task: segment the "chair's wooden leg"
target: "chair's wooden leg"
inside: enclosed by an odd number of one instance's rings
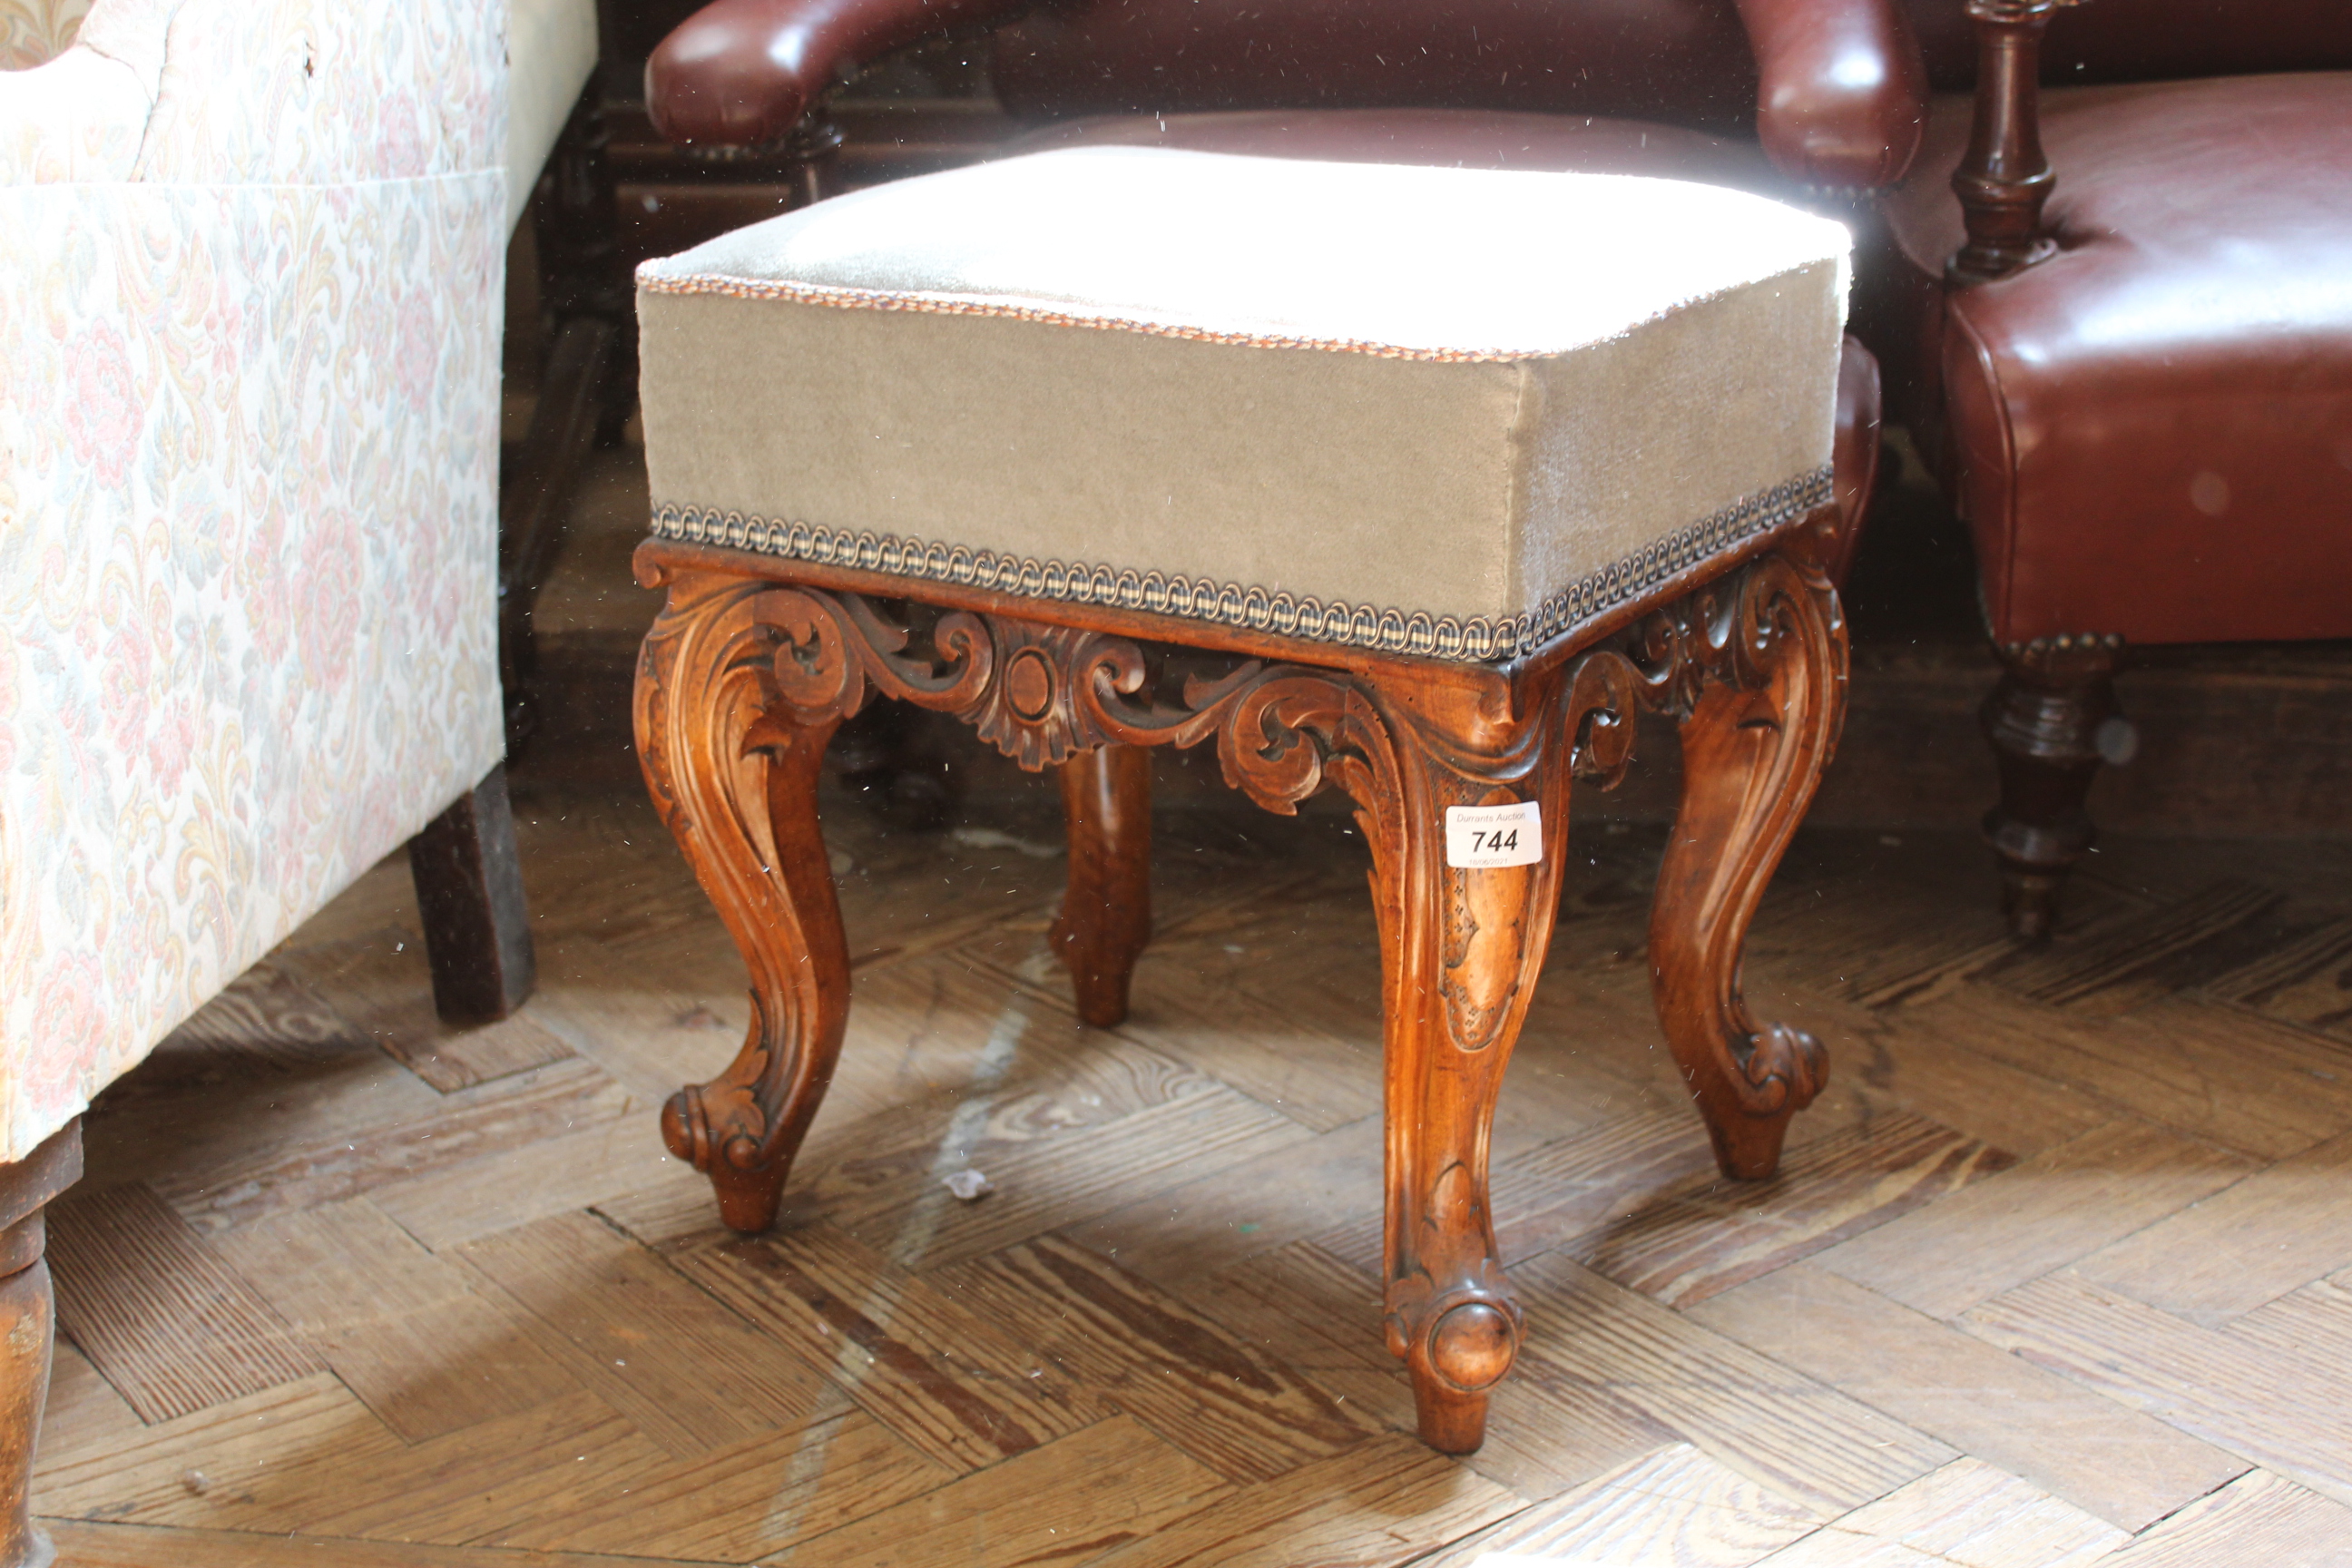
[[[1422,1439],[1443,1453],[1471,1453],[1482,1444],[1488,1394],[1515,1360],[1523,1321],[1500,1262],[1487,1200],[1489,1139],[1498,1090],[1549,945],[1566,848],[1569,769],[1553,677],[1513,715],[1470,687],[1438,684],[1379,692],[1380,718],[1330,725],[1329,766],[1354,796],[1373,857],[1373,891],[1381,931],[1385,1050],[1386,1327],[1389,1348],[1408,1363]],[[1533,863],[1470,869],[1448,864],[1447,810],[1532,802],[1540,809],[1540,826],[1523,829],[1522,844],[1540,836],[1541,857]]]
[[[1137,960],[1150,940],[1150,756],[1145,748],[1114,743],[1075,754],[1058,769],[1067,829],[1069,882],[1049,941],[1071,972],[1080,1016],[1088,1025],[1108,1027],[1121,1023],[1128,1015],[1130,979]]]
[[[1790,1026],[1753,1020],[1741,993],[1740,963],[1749,922],[1790,837],[1809,805],[1843,721],[1846,672],[1845,634],[1834,591],[1811,562],[1767,559],[1747,572],[1707,622],[1703,634],[1713,647],[1708,675],[1682,724],[1683,800],[1658,881],[1650,933],[1654,989],[1662,1026],[1706,1123],[1719,1164],[1728,1177],[1759,1180],[1774,1174],[1790,1116],[1812,1100],[1827,1078],[1827,1056],[1815,1037]]]
[[[2085,805],[2091,786],[2102,762],[2126,763],[2137,750],[2137,736],[2120,713],[2112,680],[2123,652],[2120,638],[2087,636],[2038,640],[2000,647],[2004,674],[1980,711],[1981,726],[1998,759],[2000,801],[1984,818],[1984,832],[2000,865],[2004,885],[2004,911],[2016,936],[2032,942],[2046,938],[2054,930],[2064,879],[2095,839]]]
[[[44,1258],[44,1207],[80,1177],[82,1165],[79,1120],[48,1139],[23,1162],[0,1166],[0,1568],[43,1568],[55,1561],[54,1550],[30,1517],[30,1478],[47,1392],[54,1341],[54,1302],[49,1272]]]
[[[510,1016],[529,996],[535,983],[535,957],[504,769],[500,763],[410,841],[409,857],[439,1016],[453,1024],[490,1022]]]
[[[736,1060],[713,1081],[682,1089],[662,1111],[662,1134],[670,1151],[710,1175],[726,1224],[748,1234],[770,1227],[793,1158],[828,1085],[841,1044],[850,994],[846,945],[817,810],[816,792],[824,751],[835,730],[863,701],[865,682],[844,658],[839,628],[808,595],[717,574],[681,573],[643,648],[634,702],[639,754],[652,798],[745,958],[752,978],[752,1017]]]

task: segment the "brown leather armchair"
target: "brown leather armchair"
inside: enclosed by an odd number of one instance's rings
[[[992,79],[1007,109],[1041,125],[1016,151],[1085,142],[1139,142],[1255,154],[1637,174],[1706,181],[1853,209],[1861,195],[1899,180],[1916,148],[1927,98],[1925,73],[1905,15],[1893,0],[1627,0],[1609,5],[1537,0],[716,0],[670,35],[647,63],[647,103],[657,130],[693,147],[829,147],[822,98],[857,65],[948,28],[991,31]],[[1880,394],[1876,360],[1850,339],[1840,387],[1836,481],[1848,523],[1833,569],[1843,575],[1875,474]]]
[[[2133,733],[2118,714],[2112,677],[2131,649],[2150,645],[2352,637],[2352,7],[2298,0],[1907,0],[1937,89],[1917,165],[1884,203],[1887,244],[1865,332],[1887,361],[1894,416],[1911,426],[1974,532],[1985,614],[2006,671],[1983,712],[2001,774],[2001,798],[1985,825],[2003,868],[2011,923],[2027,937],[2050,931],[2063,879],[2093,840],[2084,801],[2100,764],[2129,757]]]

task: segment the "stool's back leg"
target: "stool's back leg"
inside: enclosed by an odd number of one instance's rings
[[[1755,1022],[1741,994],[1740,966],[1749,922],[1788,843],[1809,805],[1843,721],[1846,679],[1845,633],[1833,589],[1808,559],[1767,558],[1742,574],[1724,608],[1709,677],[1682,726],[1683,794],[1677,822],[1660,872],[1649,936],[1654,994],[1663,1027],[1708,1127],[1721,1169],[1734,1178],[1762,1179],[1774,1173],[1790,1116],[1811,1100],[1827,1078],[1827,1057],[1815,1037],[1788,1025]]]
[[[1113,743],[1074,754],[1058,769],[1067,830],[1069,879],[1062,909],[1051,931],[1050,943],[1071,972],[1080,1016],[1088,1025],[1108,1027],[1121,1023],[1128,1015],[1130,979],[1136,961],[1150,940],[1150,756],[1143,747]]]
[[[830,735],[864,697],[865,682],[842,658],[839,629],[808,597],[727,575],[682,573],[643,647],[635,700],[638,749],[652,797],[746,960],[752,977],[752,1020],[739,1056],[719,1078],[675,1095],[662,1112],[662,1134],[671,1152],[710,1175],[727,1225],[754,1233],[772,1225],[790,1167],[828,1084],[841,1046],[849,998],[848,955],[815,801],[820,765]]]

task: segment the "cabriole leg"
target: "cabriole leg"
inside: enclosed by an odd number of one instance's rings
[[[1052,930],[1049,942],[1071,972],[1080,1016],[1088,1025],[1107,1027],[1120,1024],[1128,1015],[1130,981],[1135,963],[1150,940],[1150,757],[1143,747],[1113,743],[1074,754],[1058,768],[1067,830],[1069,880],[1062,908]]]
[[[1675,828],[1661,868],[1649,937],[1654,994],[1661,1023],[1707,1126],[1721,1169],[1733,1178],[1763,1179],[1774,1174],[1790,1117],[1812,1100],[1827,1078],[1827,1056],[1813,1036],[1787,1025],[1755,1021],[1741,993],[1740,968],[1748,925],[1786,847],[1810,804],[1843,721],[1846,674],[1845,634],[1833,590],[1811,563],[1773,557],[1753,565],[1693,631],[1709,644],[1703,662],[1709,674],[1682,725],[1683,794]]]
[[[818,817],[816,790],[824,744],[865,691],[841,661],[837,628],[803,595],[716,574],[682,574],[644,644],[635,700],[638,749],[653,800],[742,953],[752,976],[752,1019],[736,1060],[713,1081],[680,1090],[662,1111],[662,1134],[670,1151],[710,1176],[725,1223],[746,1233],[771,1226],[792,1163],[828,1085],[842,1040],[850,992],[845,940]]]

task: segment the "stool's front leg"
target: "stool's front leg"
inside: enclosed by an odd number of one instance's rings
[[[1663,1026],[1708,1127],[1721,1170],[1733,1178],[1761,1179],[1774,1174],[1790,1119],[1813,1099],[1828,1076],[1826,1054],[1813,1036],[1787,1025],[1753,1020],[1740,990],[1741,957],[1750,921],[1788,843],[1809,806],[1843,721],[1847,666],[1845,633],[1833,589],[1808,560],[1768,557],[1748,569],[1695,633],[1708,677],[1682,725],[1683,791],[1679,816],[1661,869],[1649,935],[1654,994]]]
[[[1150,756],[1144,747],[1113,743],[1073,754],[1059,769],[1067,832],[1069,882],[1049,943],[1071,971],[1080,1017],[1090,1026],[1108,1027],[1122,1023],[1128,1015],[1129,984],[1135,963],[1150,940]]]
[[[1557,677],[1537,677],[1517,691],[1506,681],[1412,683],[1392,677],[1372,696],[1340,681],[1285,680],[1240,715],[1241,750],[1227,752],[1228,773],[1266,804],[1276,804],[1252,776],[1253,755],[1265,773],[1305,773],[1308,755],[1354,796],[1373,857],[1372,888],[1381,931],[1386,1076],[1386,1317],[1389,1346],[1410,1366],[1422,1438],[1441,1452],[1469,1453],[1482,1443],[1488,1394],[1513,1364],[1523,1321],[1500,1263],[1487,1201],[1490,1133],[1496,1096],[1548,948],[1566,850],[1569,759],[1560,731]],[[1534,803],[1541,816],[1514,843],[1541,849],[1533,862],[1471,869],[1448,864],[1447,808]]]
[[[662,1134],[671,1152],[710,1176],[727,1225],[757,1233],[772,1226],[790,1166],[827,1087],[842,1042],[850,992],[846,947],[815,800],[824,744],[867,689],[829,606],[810,595],[715,573],[681,573],[643,647],[635,702],[638,750],[652,797],[743,955],[752,977],[752,1018],[740,1055],[719,1078],[675,1095],[662,1112]]]

